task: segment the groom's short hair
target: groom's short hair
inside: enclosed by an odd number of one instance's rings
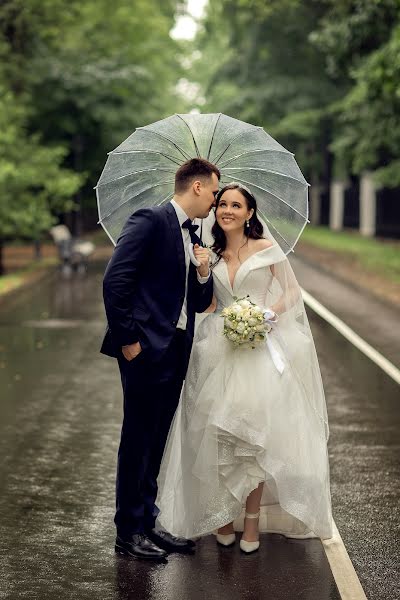
[[[199,158],[193,158],[182,164],[175,174],[175,191],[177,194],[185,192],[196,179],[206,178],[210,178],[214,172],[220,180],[220,170],[212,163],[205,159]]]

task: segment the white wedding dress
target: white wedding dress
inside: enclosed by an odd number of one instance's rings
[[[327,446],[328,430],[325,400],[315,348],[298,285],[286,256],[275,242],[273,246],[250,256],[237,271],[232,290],[226,264],[222,258],[213,269],[214,291],[217,301],[217,311],[205,317],[197,328],[187,375],[178,407],[169,434],[158,479],[159,489],[156,503],[160,510],[159,523],[173,534],[188,537],[207,535],[232,520],[237,531],[243,528],[243,511],[247,496],[261,481],[265,481],[261,505],[260,530],[281,533],[293,537],[332,537],[332,523]],[[284,371],[280,373],[266,344],[253,349],[235,348],[223,335],[223,320],[221,310],[232,303],[235,297],[247,296],[259,306],[268,308],[281,299],[280,317],[276,329],[269,335],[275,350],[283,361]],[[275,270],[275,277],[271,271],[271,264]]]

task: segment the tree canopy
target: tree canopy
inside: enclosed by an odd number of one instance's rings
[[[204,111],[221,112],[263,126],[296,154],[308,177],[316,176],[328,180],[332,175],[359,174],[366,169],[374,171],[377,181],[386,186],[400,186],[400,144],[400,55],[399,50],[400,0],[272,0],[267,3],[262,0],[210,0],[202,28],[195,42],[197,59],[192,68],[201,84],[205,103],[200,103],[199,108]]]
[[[54,222],[54,214],[75,208],[87,198],[95,205],[95,199],[92,188],[99,176],[108,152],[130,134],[135,127],[163,117],[176,110],[180,103],[174,89],[180,72],[179,44],[168,35],[181,2],[170,0],[117,0],[111,3],[105,0],[4,0],[0,6],[0,119],[1,123],[0,176],[0,239],[22,236],[35,239]]]
[[[137,127],[177,112],[185,112],[189,106],[178,93],[177,81],[185,79],[200,85],[197,108],[203,112],[221,112],[262,126],[295,154],[308,180],[329,183],[331,177],[373,171],[379,184],[400,187],[400,0],[210,0],[195,41],[176,41],[169,35],[178,14],[186,9],[184,0],[85,0],[2,0],[0,10],[0,240],[21,236],[38,240],[61,213],[95,201],[92,189],[105,162],[106,155]]]

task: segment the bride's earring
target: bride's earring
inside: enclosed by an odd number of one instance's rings
[[[250,223],[248,218],[246,221],[246,223],[245,228],[248,229],[250,228]]]

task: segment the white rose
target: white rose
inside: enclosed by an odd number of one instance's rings
[[[238,300],[238,304],[243,308],[248,308],[252,305],[251,304],[248,300],[244,299],[239,301]]]
[[[245,324],[243,322],[239,322],[236,327],[236,331],[241,334],[242,333],[244,332],[245,328]]]
[[[248,324],[253,327],[257,325],[258,321],[258,320],[253,317],[250,317],[248,320]]]

